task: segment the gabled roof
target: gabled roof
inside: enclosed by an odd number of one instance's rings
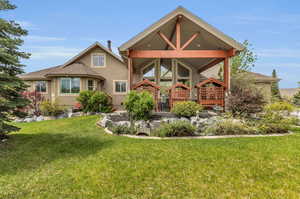
[[[82,63],[75,63],[62,67],[55,68],[55,69],[50,71],[46,74],[45,75],[46,77],[63,76],[74,76],[87,77],[91,77],[96,78],[102,80],[106,80],[101,75],[93,70]]]
[[[276,82],[281,80],[279,78],[275,78],[271,76],[269,76],[262,74],[254,72],[247,71],[246,74],[250,76],[248,77],[252,77],[255,81],[256,82]]]
[[[44,80],[48,79],[44,76],[48,73],[62,66],[60,65],[58,66],[56,66],[44,69],[41,70],[28,73],[19,75],[20,78],[24,80]]]
[[[224,82],[221,81],[214,78],[209,78],[203,81],[198,83],[195,87],[199,87],[197,88],[201,87],[206,84],[211,83],[216,83],[217,84],[225,87],[225,86]]]
[[[98,42],[96,42],[72,58],[62,65],[64,67],[76,61],[76,60],[84,55],[92,49],[96,47],[98,47],[102,49],[107,53],[109,54],[122,63],[124,63],[122,59],[117,55],[104,46],[100,43]]]
[[[155,83],[147,79],[145,79],[139,82],[133,86],[133,89],[135,89],[143,85],[148,85],[153,87],[157,89],[158,89],[161,87],[159,86]]]
[[[180,6],[173,11],[162,18],[158,21],[147,28],[142,32],[138,34],[134,37],[119,47],[119,51],[125,51],[127,50],[138,42],[145,38],[145,37],[159,28],[175,17],[179,15],[182,15],[190,20],[216,37],[232,47],[233,48],[239,51],[243,50],[244,46],[230,37],[226,35],[200,18],[187,10],[181,6]]]

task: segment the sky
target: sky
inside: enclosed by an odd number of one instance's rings
[[[180,5],[184,7],[228,35],[241,42],[247,39],[252,45],[253,51],[257,54],[258,59],[252,71],[270,75],[275,68],[280,79],[280,88],[296,88],[300,79],[300,0],[250,0],[246,1],[234,0],[212,0],[208,1],[198,0],[112,0],[108,1],[98,0],[13,0],[10,1],[19,7],[15,10],[0,13],[0,17],[16,21],[29,31],[28,36],[24,37],[25,42],[22,49],[32,54],[30,59],[22,62],[26,64],[25,71],[29,72],[62,64],[96,41],[106,45],[106,40],[112,40],[113,49],[117,52],[119,46]]]

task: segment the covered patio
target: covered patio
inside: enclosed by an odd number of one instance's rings
[[[224,103],[219,102],[224,101],[226,93],[230,88],[230,58],[234,56],[244,48],[242,45],[202,20],[182,7],[178,8],[161,19],[122,45],[119,49],[120,53],[126,61],[128,68],[128,85],[130,89],[134,89],[138,85],[151,81],[154,86],[159,89],[158,94],[155,94],[158,110],[167,110],[165,106],[170,108],[176,100],[180,101],[187,100],[193,100],[208,107],[211,107],[216,105],[224,107]],[[223,77],[222,79],[211,76],[205,72],[218,64],[223,64]],[[217,87],[217,89],[199,89],[199,85],[203,87]],[[198,93],[204,90],[207,92]],[[220,93],[220,89],[224,91]],[[207,102],[211,99],[211,103]],[[209,79],[213,81],[206,81]]]

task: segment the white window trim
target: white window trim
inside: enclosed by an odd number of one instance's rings
[[[128,81],[126,80],[113,80],[113,94],[116,95],[126,95],[128,91]],[[126,92],[116,92],[115,89],[116,91],[116,86],[115,82],[125,82],[126,84]]]
[[[37,82],[41,82],[42,81],[46,83],[46,91],[44,92],[38,92],[42,94],[47,94],[48,92],[48,81],[42,80],[38,81],[35,81],[34,88],[35,92],[36,90]]]
[[[91,67],[94,68],[105,68],[106,66],[106,54],[104,53],[92,53],[91,56]],[[94,66],[93,63],[93,56],[95,55],[99,55],[104,57],[104,66]]]
[[[92,79],[87,79],[86,82],[86,90],[89,90],[88,81],[93,81],[93,91],[96,91],[97,89],[97,81]]]
[[[79,77],[62,77],[58,79],[58,85],[59,93],[58,91],[59,95],[60,96],[79,96],[80,92],[82,91],[81,78]],[[80,86],[79,84],[80,89],[79,93],[61,93],[61,79],[63,78],[71,78],[69,79],[74,78],[79,78],[79,80]]]

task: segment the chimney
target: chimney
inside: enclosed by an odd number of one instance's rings
[[[110,51],[112,51],[111,44],[111,40],[108,40],[107,42],[107,46]]]

